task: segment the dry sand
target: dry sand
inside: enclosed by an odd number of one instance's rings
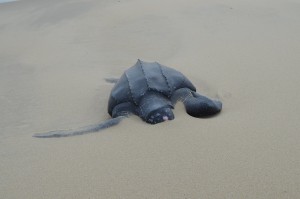
[[[249,0],[245,1],[231,0],[222,1],[216,0],[118,0],[111,1],[105,0],[51,0],[21,0],[0,4],[0,193],[2,199],[23,198],[29,199],[52,198],[107,198],[112,199],[119,198],[138,199],[147,198],[178,199],[187,198],[191,199],[208,198],[248,199],[300,198],[300,79],[300,2],[296,0]],[[107,100],[112,85],[103,81],[104,77],[117,77],[128,67],[134,64],[138,57],[146,61],[156,61],[181,71],[196,85],[199,91],[211,97],[219,97],[224,103],[223,112],[215,118],[201,119],[189,117],[180,103],[176,108],[174,121],[152,126],[143,122],[137,117],[131,117],[117,126],[98,133],[59,139],[39,139],[31,137],[33,133],[61,129],[74,128],[102,121],[109,117],[106,112]]]

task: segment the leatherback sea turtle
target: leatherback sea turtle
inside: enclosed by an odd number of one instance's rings
[[[220,101],[210,99],[196,92],[195,86],[181,73],[173,69],[155,62],[146,62],[138,60],[136,64],[125,71],[123,75],[118,79],[107,79],[107,81],[116,83],[111,92],[108,104],[108,112],[112,118],[102,123],[88,126],[75,130],[52,131],[47,133],[35,134],[34,137],[63,137],[94,132],[104,129],[117,124],[124,118],[128,117],[130,114],[134,114],[138,116],[147,123],[154,124],[175,119],[172,110],[177,101],[182,101],[188,114],[196,118],[208,117],[216,114],[220,112],[222,108],[222,104]]]

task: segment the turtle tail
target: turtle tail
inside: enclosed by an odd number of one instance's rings
[[[33,137],[40,138],[53,138],[66,137],[80,135],[97,132],[110,127],[113,126],[117,125],[122,120],[127,117],[125,116],[120,116],[118,117],[109,119],[99,124],[90,125],[83,127],[80,128],[76,130],[62,130],[52,131],[45,133],[37,133],[33,135]]]

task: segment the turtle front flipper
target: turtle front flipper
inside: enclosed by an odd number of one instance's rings
[[[171,100],[174,105],[177,101],[182,101],[188,114],[194,117],[200,118],[213,116],[214,115],[220,112],[222,108],[222,104],[220,101],[216,100],[209,99],[209,98],[199,94],[186,88],[181,88],[183,89],[178,89],[173,95]]]
[[[33,137],[42,138],[53,138],[66,137],[80,135],[97,132],[101,130],[105,129],[118,124],[119,122],[125,118],[127,117],[125,116],[117,116],[119,117],[109,119],[99,124],[90,125],[74,130],[62,130],[52,131],[45,133],[37,133],[33,135]]]
[[[41,138],[66,137],[78,135],[82,135],[84,134],[97,132],[101,130],[105,129],[118,124],[119,122],[125,118],[126,118],[131,114],[135,114],[136,109],[135,106],[128,102],[127,103],[123,103],[118,105],[114,108],[111,116],[114,117],[99,124],[90,125],[74,130],[62,130],[52,131],[45,133],[38,133],[33,135],[33,137]]]

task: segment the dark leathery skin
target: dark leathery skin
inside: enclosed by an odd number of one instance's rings
[[[188,88],[193,91],[196,91],[196,89],[192,83],[181,73],[171,68],[162,65],[156,62],[145,62],[138,60],[136,64],[128,69],[124,73],[119,80],[115,85],[111,92],[111,93],[108,105],[108,112],[111,116],[114,107],[121,103],[130,102],[140,107],[140,102],[143,97],[147,95],[148,92],[154,92],[158,95],[162,95],[170,100],[171,97],[174,91],[180,88]]]

